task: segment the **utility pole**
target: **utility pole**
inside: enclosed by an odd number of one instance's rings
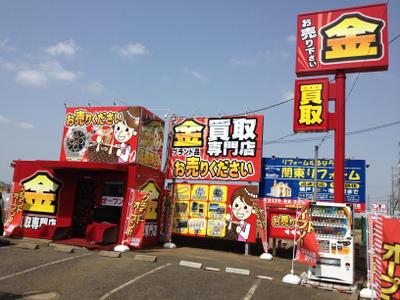
[[[319,146],[315,146],[315,150],[314,167],[314,201],[317,201],[317,197],[318,173],[318,154]]]

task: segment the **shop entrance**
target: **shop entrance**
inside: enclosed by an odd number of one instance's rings
[[[93,212],[95,204],[96,190],[96,186],[94,182],[90,180],[80,180],[77,184],[73,217],[72,218],[72,237],[81,238],[85,238],[86,230],[87,226],[92,223],[93,219]]]

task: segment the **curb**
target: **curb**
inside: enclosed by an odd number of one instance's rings
[[[188,267],[191,268],[200,269],[202,268],[202,264],[200,263],[188,261],[184,261],[182,259],[179,263],[180,266]]]
[[[142,255],[138,254],[134,256],[134,260],[149,262],[153,263],[157,261],[157,256],[147,255]]]
[[[225,272],[235,274],[241,275],[250,276],[250,270],[237,268],[227,267],[225,268]]]
[[[121,257],[121,253],[120,252],[108,251],[100,251],[98,255],[102,257],[116,258],[120,258]]]
[[[74,253],[75,251],[73,246],[69,246],[60,244],[58,244],[54,246],[54,250],[58,252],[67,253]]]
[[[29,243],[19,243],[16,247],[23,249],[34,250],[39,249],[39,244]]]

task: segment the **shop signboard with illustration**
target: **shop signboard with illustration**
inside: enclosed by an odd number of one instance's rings
[[[313,159],[289,158],[263,158],[263,169],[260,193],[263,197],[272,197],[314,199],[314,184],[315,172]],[[354,205],[355,212],[365,212],[365,192],[366,184],[365,172],[366,164],[364,160],[346,160],[345,169],[345,202]],[[317,194],[317,201],[334,201],[334,160],[319,159],[318,162],[317,175],[318,173],[317,182],[318,187]]]
[[[172,139],[169,151],[168,173],[167,174],[168,178],[188,180],[222,180],[256,182],[260,180],[260,168],[262,152],[263,116],[259,115],[249,116],[214,118],[196,118],[190,119],[180,118],[176,118],[171,121],[171,135]]]
[[[363,6],[311,13],[299,14],[297,21],[296,72],[297,76],[311,76],[323,74],[334,74],[338,70],[343,70],[347,73],[352,72],[379,71],[388,70],[388,42],[387,3]]]
[[[172,233],[181,235],[203,237],[222,238],[244,242],[255,242],[258,219],[262,220],[259,215],[264,213],[257,205],[255,201],[258,197],[257,186],[233,185],[207,184],[196,184],[180,183],[175,185],[174,214]]]
[[[83,161],[94,162],[127,163],[138,162],[144,165],[158,169],[161,168],[163,138],[164,134],[164,122],[158,117],[142,107],[67,107],[66,112],[60,158],[61,161]]]

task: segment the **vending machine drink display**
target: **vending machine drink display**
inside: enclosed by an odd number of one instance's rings
[[[308,271],[308,278],[312,279],[336,282],[348,284],[353,284],[354,278],[354,248],[352,224],[353,216],[353,211],[351,205],[336,203],[317,202],[311,206],[311,217],[319,247],[319,260],[316,267],[310,267]]]

